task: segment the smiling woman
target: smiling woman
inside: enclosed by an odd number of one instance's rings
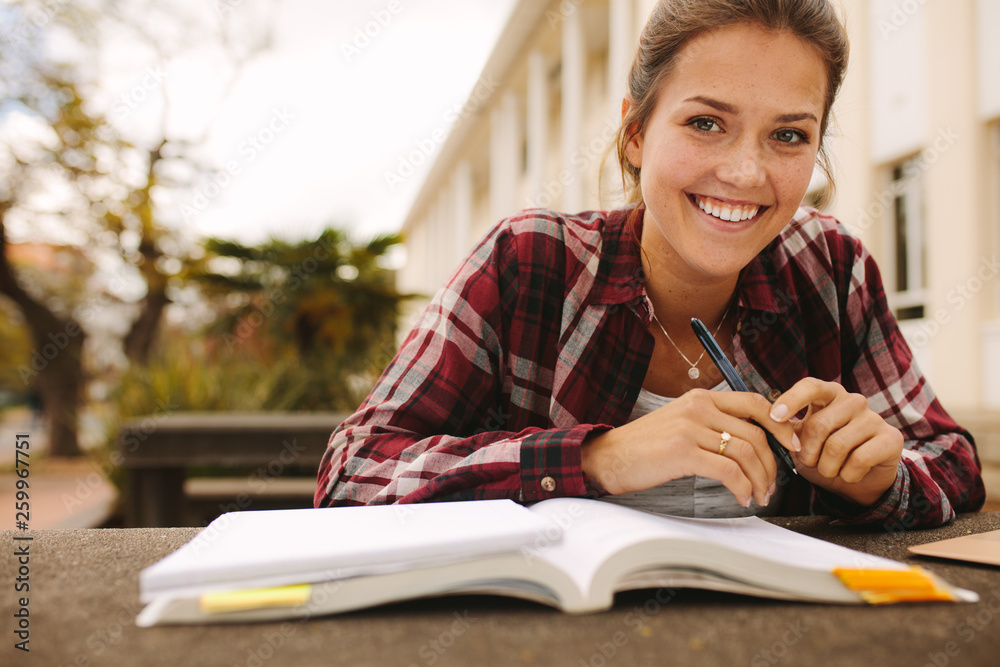
[[[847,62],[847,38],[829,0],[659,0],[643,32],[624,96],[617,148],[629,203],[622,210],[565,214],[536,208],[502,221],[484,238],[432,302],[366,401],[334,434],[320,469],[315,503],[325,505],[501,498],[532,502],[554,496],[590,496],[665,513],[699,516],[826,513],[851,522],[934,526],[982,505],[984,494],[977,454],[968,434],[947,415],[914,362],[885,300],[879,271],[868,252],[837,221],[801,204],[816,163],[826,165],[822,142]],[[723,392],[722,376],[708,365],[688,321],[702,319],[753,392]],[[794,470],[779,462],[768,446],[765,430],[790,452]]]
[[[741,269],[769,243],[792,218],[807,189],[817,157],[826,86],[822,60],[816,50],[792,33],[774,34],[755,25],[739,24],[708,32],[694,39],[684,50],[698,52],[661,85],[656,106],[639,134],[635,122],[624,152],[638,173],[642,200],[646,205],[644,246],[649,251],[647,273],[661,286],[648,285],[655,305],[667,299],[666,288],[675,281],[717,289],[719,310],[711,320],[716,322],[731,295]],[[662,271],[676,275],[661,279]],[[746,58],[747,51],[755,54],[753,60]],[[677,308],[661,308],[677,313]]]

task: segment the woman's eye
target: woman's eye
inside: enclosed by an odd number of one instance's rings
[[[809,141],[807,136],[803,132],[796,130],[787,129],[778,131],[772,136],[780,142],[789,144],[808,143]]]
[[[689,124],[697,129],[704,132],[721,132],[721,129],[716,121],[713,119],[705,117],[693,119]]]

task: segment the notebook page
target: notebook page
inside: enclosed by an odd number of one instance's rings
[[[190,542],[140,573],[140,587],[145,597],[162,590],[222,582],[255,581],[257,586],[299,583],[296,573],[325,573],[324,580],[403,569],[431,562],[451,562],[484,554],[516,550],[535,541],[547,526],[546,520],[508,499],[460,502],[263,511],[234,512],[217,518]]]
[[[595,500],[572,498],[551,499],[532,507],[532,511],[538,512],[562,528],[562,540],[534,545],[530,550],[532,556],[550,561],[565,570],[583,591],[589,592],[589,583],[602,563],[622,548],[651,539],[670,537],[715,543],[762,558],[804,569],[831,571],[834,567],[858,568],[907,569],[902,563],[863,553],[793,532],[771,524],[757,517],[747,517],[728,519],[697,519],[658,516]]]

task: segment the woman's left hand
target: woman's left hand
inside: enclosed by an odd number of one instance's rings
[[[894,484],[903,447],[903,437],[899,430],[891,426],[872,410],[864,396],[848,392],[841,384],[806,378],[799,381],[775,402],[771,411],[771,418],[779,422],[792,421],[802,451],[791,453],[799,474],[814,485],[826,489],[862,506],[870,507]],[[803,409],[808,411],[800,421],[792,418]]]

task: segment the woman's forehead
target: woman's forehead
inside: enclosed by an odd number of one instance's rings
[[[766,105],[782,109],[781,114],[811,113],[822,117],[826,100],[826,68],[818,52],[811,44],[789,32],[768,30],[753,24],[736,24],[698,35],[682,48],[670,74],[664,82],[660,97],[667,96],[674,105],[692,98],[709,98],[737,107]]]

